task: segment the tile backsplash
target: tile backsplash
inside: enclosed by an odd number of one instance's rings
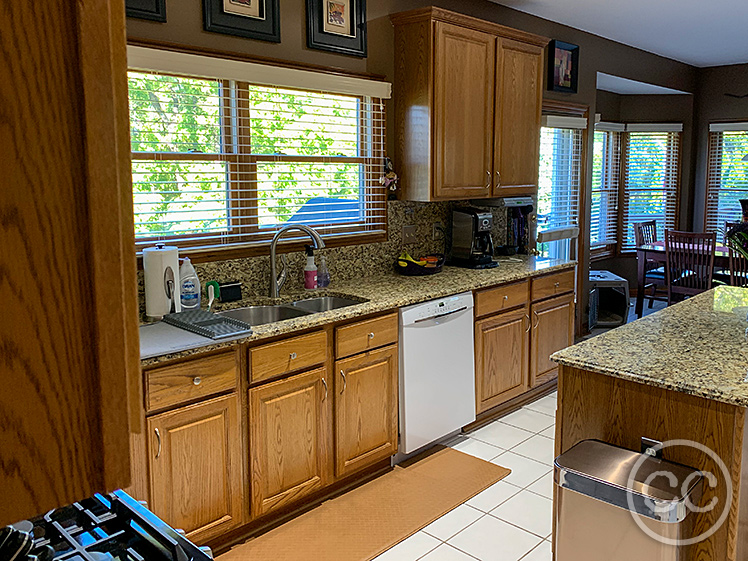
[[[467,206],[466,202],[446,202],[424,203],[405,201],[388,201],[388,240],[384,242],[324,249],[316,254],[325,254],[332,281],[330,289],[334,289],[336,280],[346,280],[385,273],[393,270],[394,261],[404,248],[414,257],[446,251],[444,238],[433,239],[433,223],[443,223],[449,235],[452,207]],[[220,282],[241,281],[244,297],[266,296],[269,288],[270,261],[268,256],[261,256],[193,264],[202,284],[212,279]],[[303,289],[303,268],[306,262],[303,252],[288,253],[289,275],[282,292],[297,291]],[[497,247],[504,244],[506,239],[506,210],[500,200],[497,206],[489,207],[494,216],[493,240]],[[404,225],[416,225],[418,243],[404,245],[402,241],[402,229]],[[143,285],[143,270],[138,272],[138,282],[141,317],[145,320],[145,309]]]

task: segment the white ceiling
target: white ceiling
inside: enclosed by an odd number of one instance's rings
[[[748,62],[748,19],[746,11],[746,0],[490,0],[509,7],[673,59],[699,67],[716,66]]]
[[[624,95],[665,95],[682,94],[691,95],[686,92],[642,82],[637,81],[607,74],[601,72],[597,72],[597,89]]]

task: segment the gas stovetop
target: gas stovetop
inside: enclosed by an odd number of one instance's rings
[[[170,527],[123,491],[116,491],[109,495],[98,495],[53,511],[15,527],[28,530],[33,524],[33,544],[28,555],[17,557],[13,561],[46,561],[50,560],[85,561],[115,560],[120,561],[203,561],[212,559],[209,548],[198,548],[177,531]],[[4,561],[3,552],[0,550],[0,561]]]

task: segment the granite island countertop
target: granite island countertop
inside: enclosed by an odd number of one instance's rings
[[[746,338],[748,306],[748,289],[724,286],[716,288],[629,324],[624,325],[553,354],[551,359],[562,365],[741,406],[748,406],[748,343]]]
[[[394,309],[463,292],[470,291],[572,268],[576,265],[575,261],[555,260],[529,256],[498,258],[499,266],[493,269],[477,270],[454,267],[444,267],[443,271],[435,275],[419,277],[406,277],[393,273],[333,283],[330,290],[284,294],[281,299],[275,300],[265,297],[250,297],[238,302],[215,306],[215,312],[252,305],[278,303],[326,295],[343,295],[362,300],[360,304],[263,325],[254,326],[252,334],[219,341],[215,341],[160,322],[141,326],[140,331],[141,366],[146,367],[165,361],[181,358],[200,352],[231,347],[238,344],[287,334],[336,322]]]

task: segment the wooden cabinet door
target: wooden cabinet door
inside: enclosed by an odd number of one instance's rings
[[[434,84],[434,199],[456,199],[488,197],[490,192],[493,151],[493,138],[496,36],[442,22],[436,22]]]
[[[239,399],[235,393],[154,416],[148,419],[150,460],[151,506],[154,513],[173,527],[185,530],[189,539],[198,543],[219,535],[243,522],[244,494],[241,453],[241,436],[238,420]]]
[[[328,440],[330,429],[328,400],[332,399],[332,388],[329,388],[325,368],[319,368],[249,390],[250,413],[251,500],[253,517],[260,516],[291,503],[319,489],[327,483],[329,455]]]
[[[529,381],[529,333],[530,323],[526,308],[503,313],[475,322],[476,409],[480,413],[528,390]]]
[[[531,388],[557,376],[558,365],[549,358],[551,354],[573,344],[574,332],[574,293],[568,294],[533,304],[531,310],[531,316],[533,323],[531,342]]]
[[[342,477],[396,453],[398,442],[398,361],[397,344],[358,355],[336,362],[335,389],[336,476]]]
[[[540,128],[542,105],[543,48],[507,39],[500,39],[497,51],[497,70],[496,123],[493,197],[534,193],[537,189],[539,161]]]

